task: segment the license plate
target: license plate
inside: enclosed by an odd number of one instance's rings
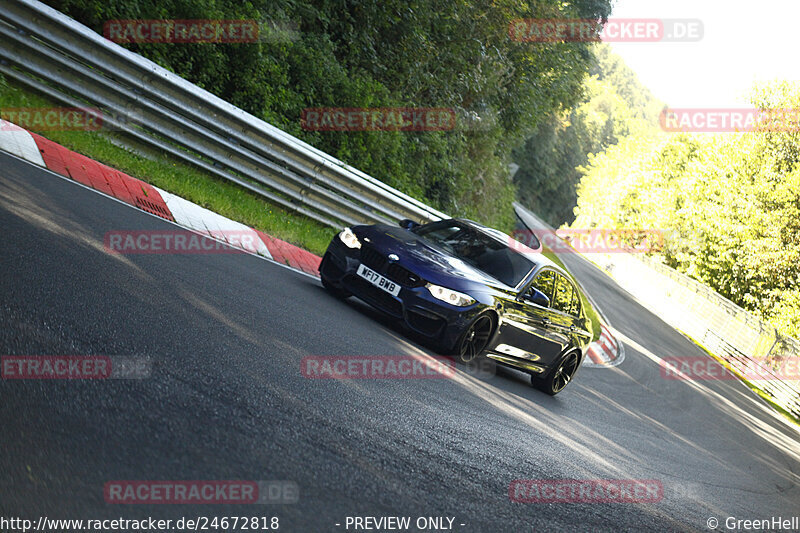
[[[358,266],[357,275],[368,281],[375,286],[394,296],[398,295],[400,291],[400,286],[362,264]]]

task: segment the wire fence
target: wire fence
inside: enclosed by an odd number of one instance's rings
[[[748,311],[741,308],[701,283],[661,263],[656,259],[634,254],[612,254],[590,254],[586,257],[608,272],[618,284],[648,307],[667,323],[686,334],[729,365],[732,370],[746,378],[751,384],[771,397],[774,402],[800,418],[800,341],[779,334],[776,329]]]

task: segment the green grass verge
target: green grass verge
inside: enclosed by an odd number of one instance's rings
[[[272,204],[234,184],[212,176],[194,167],[168,157],[149,159],[120,147],[112,142],[116,133],[104,130],[96,131],[39,131],[35,128],[27,128],[74,151],[94,159],[229,218],[260,230],[322,256],[336,230],[318,223],[308,218]],[[0,75],[0,109],[23,107],[60,107],[57,103],[13,84]]]

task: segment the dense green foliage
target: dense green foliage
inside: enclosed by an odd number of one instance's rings
[[[514,160],[520,167],[514,177],[519,190],[519,200],[555,227],[573,221],[573,210],[577,201],[576,189],[581,176],[579,168],[587,163],[589,154],[599,153],[628,135],[641,139],[649,137],[658,132],[658,116],[662,106],[638,80],[636,76],[606,44],[597,44],[593,50],[593,65],[585,82],[583,97],[576,105],[564,112],[553,113],[539,124],[535,132],[524,145],[514,151]]]
[[[643,141],[641,137],[625,139],[602,154],[591,157],[579,187],[575,227],[657,228],[666,232],[665,262],[705,283],[737,304],[767,319],[786,335],[800,337],[800,132],[762,133],[686,135],[674,134]],[[757,86],[752,93],[752,105],[762,109],[800,109],[800,86],[783,82]]]
[[[126,46],[229,101],[382,180],[449,213],[463,215],[506,229],[511,229],[514,186],[507,173],[511,150],[532,133],[541,117],[572,106],[580,95],[582,82],[592,61],[589,43],[522,43],[508,38],[509,21],[523,17],[606,18],[610,12],[610,0],[500,0],[477,2],[462,0],[314,0],[135,0],[47,0],[50,4],[99,32],[108,19],[190,19],[195,18],[254,19],[261,20],[264,38],[253,44],[132,44]],[[458,123],[454,131],[417,133],[379,132],[307,132],[299,126],[303,108],[322,107],[451,107],[457,110]]]

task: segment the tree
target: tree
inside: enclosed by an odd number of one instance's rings
[[[800,336],[800,146],[797,131],[775,131],[727,134],[664,135],[645,144],[631,137],[592,158],[582,170],[574,227],[649,228],[662,230],[667,235],[666,246],[661,255],[665,263],[708,285],[727,298],[769,321],[785,335]],[[751,102],[759,109],[798,109],[800,102],[800,86],[785,82],[754,86]]]
[[[577,202],[576,188],[581,175],[579,168],[587,163],[591,154],[599,153],[628,136],[646,138],[655,134],[658,127],[658,114],[662,106],[638,80],[635,75],[605,43],[593,46],[593,61],[590,71],[591,75],[584,80],[582,100],[566,111],[556,111],[540,122],[536,130],[513,155],[520,168],[515,177],[521,202],[527,205],[555,227],[574,220],[573,210]]]
[[[126,46],[251,113],[403,191],[453,215],[463,215],[510,231],[514,220],[511,205],[516,190],[507,172],[511,151],[535,130],[540,118],[576,103],[592,59],[589,43],[524,43],[509,38],[509,23],[516,18],[547,17],[605,19],[611,11],[610,0],[578,0],[567,3],[556,0],[501,0],[470,2],[463,0],[252,0],[242,3],[226,0],[47,0],[50,4],[99,32],[107,19],[194,18],[257,19],[266,27],[293,27],[287,38],[272,38],[245,44],[134,44]],[[304,108],[323,107],[446,107],[455,109],[459,120],[454,131],[409,133],[387,132],[319,132],[302,130],[299,119]]]

